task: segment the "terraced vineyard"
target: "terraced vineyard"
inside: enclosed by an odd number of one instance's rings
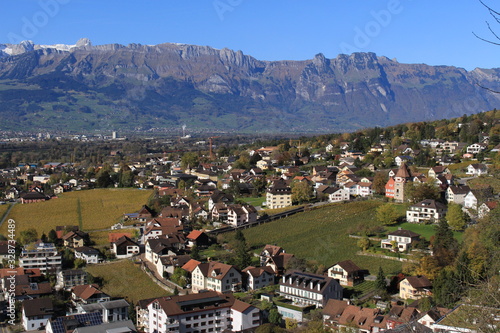
[[[328,267],[339,261],[350,259],[362,268],[369,270],[371,274],[376,274],[379,266],[383,268],[386,274],[395,274],[401,270],[401,262],[365,256],[355,254],[359,251],[356,239],[349,238],[348,234],[362,227],[377,226],[378,222],[374,218],[376,208],[382,203],[375,201],[364,201],[333,205],[298,214],[279,220],[244,230],[244,234],[249,244],[254,247],[264,246],[266,244],[275,244],[283,247],[286,251],[306,260],[314,260]]]

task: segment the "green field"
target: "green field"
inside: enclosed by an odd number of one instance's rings
[[[152,191],[133,189],[97,189],[93,190],[79,191],[65,193],[58,198],[55,198],[45,202],[26,204],[16,204],[7,217],[16,220],[16,234],[18,234],[23,230],[33,227],[37,229],[39,236],[43,233],[48,234],[49,231],[59,225],[80,225],[85,231],[108,228],[119,221],[124,213],[129,213],[138,211],[146,202]],[[3,224],[0,228],[0,233],[5,234],[7,230],[7,224]]]
[[[428,241],[434,234],[435,236],[435,231],[436,225],[429,225],[405,222],[394,226],[387,226],[386,228],[389,232],[397,230],[399,228],[412,231],[419,234]],[[454,232],[454,237],[459,241],[461,241],[463,236],[463,232]]]
[[[3,204],[5,205],[0,205],[0,222],[1,220],[4,216],[10,206],[9,204]]]
[[[258,226],[243,231],[249,245],[257,248],[266,244],[276,244],[284,248],[286,252],[294,254],[298,257],[308,260],[314,260],[328,267],[339,261],[350,259],[362,268],[370,270],[370,274],[376,274],[380,265],[386,274],[393,274],[399,272],[401,268],[401,262],[364,256],[355,254],[359,251],[356,239],[351,238],[347,235],[362,226],[371,226],[378,225],[374,218],[376,208],[382,203],[374,201],[353,202],[352,203],[331,205]]]
[[[251,205],[255,207],[258,207],[262,205],[262,204],[266,199],[265,195],[261,197],[244,197],[240,199]]]
[[[151,279],[147,274],[140,269],[140,267],[129,260],[123,260],[102,265],[91,265],[85,269],[94,276],[103,278],[104,285],[102,291],[108,294],[112,297],[123,297],[135,304],[138,300],[156,297],[171,295],[155,283]]]

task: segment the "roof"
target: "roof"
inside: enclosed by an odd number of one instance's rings
[[[279,254],[285,251],[281,247],[274,245],[268,245],[270,244],[266,245],[265,246],[263,250],[268,252],[270,256],[274,256]]]
[[[49,321],[47,325],[51,325],[53,333],[68,333],[72,331],[77,328],[93,326],[100,325],[103,323],[101,313],[86,313],[84,314],[78,314],[67,316],[57,318]]]
[[[97,325],[89,327],[80,327],[74,330],[73,333],[122,333],[137,332],[136,327],[130,319],[125,321],[118,321],[110,323],[104,323],[100,325]]]
[[[201,262],[193,259],[190,259],[186,264],[182,266],[182,270],[183,269],[191,273]]]
[[[192,239],[195,240],[201,236],[202,234],[203,236],[203,232],[199,230],[194,230],[192,231],[188,234],[186,238],[188,239]]]
[[[53,304],[51,299],[46,297],[42,298],[37,298],[29,300],[22,301],[22,306],[24,310],[25,315],[28,317],[38,316],[51,315],[53,312]]]
[[[409,237],[411,238],[420,236],[420,234],[414,232],[409,230],[401,229],[399,229],[389,233],[387,234],[391,236]]]
[[[202,274],[206,277],[214,278],[215,279],[222,280],[233,267],[235,270],[235,266],[226,264],[216,261],[210,261],[212,262],[198,264],[197,266],[200,270]]]
[[[447,207],[447,206],[435,200],[431,199],[426,199],[424,200],[411,206],[416,208],[419,207],[423,208],[442,209],[446,209]]]
[[[412,177],[411,176],[411,173],[406,164],[407,163],[402,163],[398,169],[398,170],[396,173],[395,177],[408,178]]]
[[[280,285],[290,286],[315,293],[321,293],[333,284],[333,285],[337,285],[335,289],[342,290],[342,288],[338,282],[332,278],[321,275],[314,274],[310,273],[306,273],[299,271],[295,270],[287,271],[283,278],[280,282]]]
[[[126,300],[122,299],[116,299],[118,300],[114,300],[102,302],[86,304],[82,305],[82,309],[86,312],[92,312],[99,311],[103,309],[105,309],[110,310],[108,309],[129,308],[129,304]]]
[[[108,236],[108,240],[110,243],[114,243],[115,242],[119,239],[124,236],[129,237],[129,238],[133,236],[132,235],[131,233],[127,233],[119,232],[121,233],[116,232],[118,233],[109,233]]]
[[[410,276],[405,278],[412,287],[417,289],[422,288],[428,288],[432,287],[432,283],[424,276]]]
[[[75,295],[76,296],[84,300],[86,300],[90,298],[95,295],[107,295],[98,289],[97,290],[98,285],[96,284],[90,284],[88,285],[81,285],[75,286],[72,290]]]
[[[351,273],[356,272],[361,270],[353,261],[349,260],[346,260],[339,262],[333,266],[338,265],[343,269],[349,273]]]
[[[269,274],[274,275],[274,272],[271,267],[267,266],[263,267],[256,267],[250,266],[241,271],[244,273],[248,273],[252,276],[255,277],[259,277],[265,273],[267,272]]]
[[[100,252],[96,249],[91,247],[84,246],[82,247],[77,247],[73,250],[76,252],[80,252],[83,253],[87,255],[98,255],[99,253]]]

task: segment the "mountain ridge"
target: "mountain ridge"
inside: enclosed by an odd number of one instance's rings
[[[26,41],[18,45],[0,44],[0,114],[7,120],[4,130],[20,125],[45,129],[64,126],[72,130],[97,130],[107,128],[146,130],[166,128],[187,123],[197,129],[255,132],[275,131],[322,132],[353,130],[364,127],[393,125],[399,123],[447,118],[493,109],[500,104],[500,96],[480,87],[484,86],[500,91],[500,69],[475,69],[471,71],[451,66],[431,66],[423,64],[404,64],[373,53],[355,53],[330,59],[320,53],[308,60],[293,60],[271,61],[259,60],[240,51],[176,43],[166,43],[155,45],[130,44],[126,46],[118,44],[94,45],[86,38],[73,45],[38,46]]]

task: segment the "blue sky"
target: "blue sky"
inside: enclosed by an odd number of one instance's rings
[[[487,31],[486,20],[500,33],[500,27],[478,0],[433,0],[351,0],[347,1],[333,0],[176,0],[2,0],[0,4],[0,43],[16,42],[22,39],[29,39],[38,44],[74,44],[79,38],[88,37],[95,45],[112,43],[127,44],[131,43],[150,44],[174,42],[240,50],[261,60],[297,60],[310,59],[321,51],[327,58],[334,58],[340,53],[350,53],[355,51],[372,52],[406,63],[424,63],[432,65],[452,65],[468,69],[500,67],[500,46],[494,46],[479,40],[473,35],[473,31],[487,38],[494,37]],[[483,0],[486,2],[500,10],[500,6],[494,0]]]

